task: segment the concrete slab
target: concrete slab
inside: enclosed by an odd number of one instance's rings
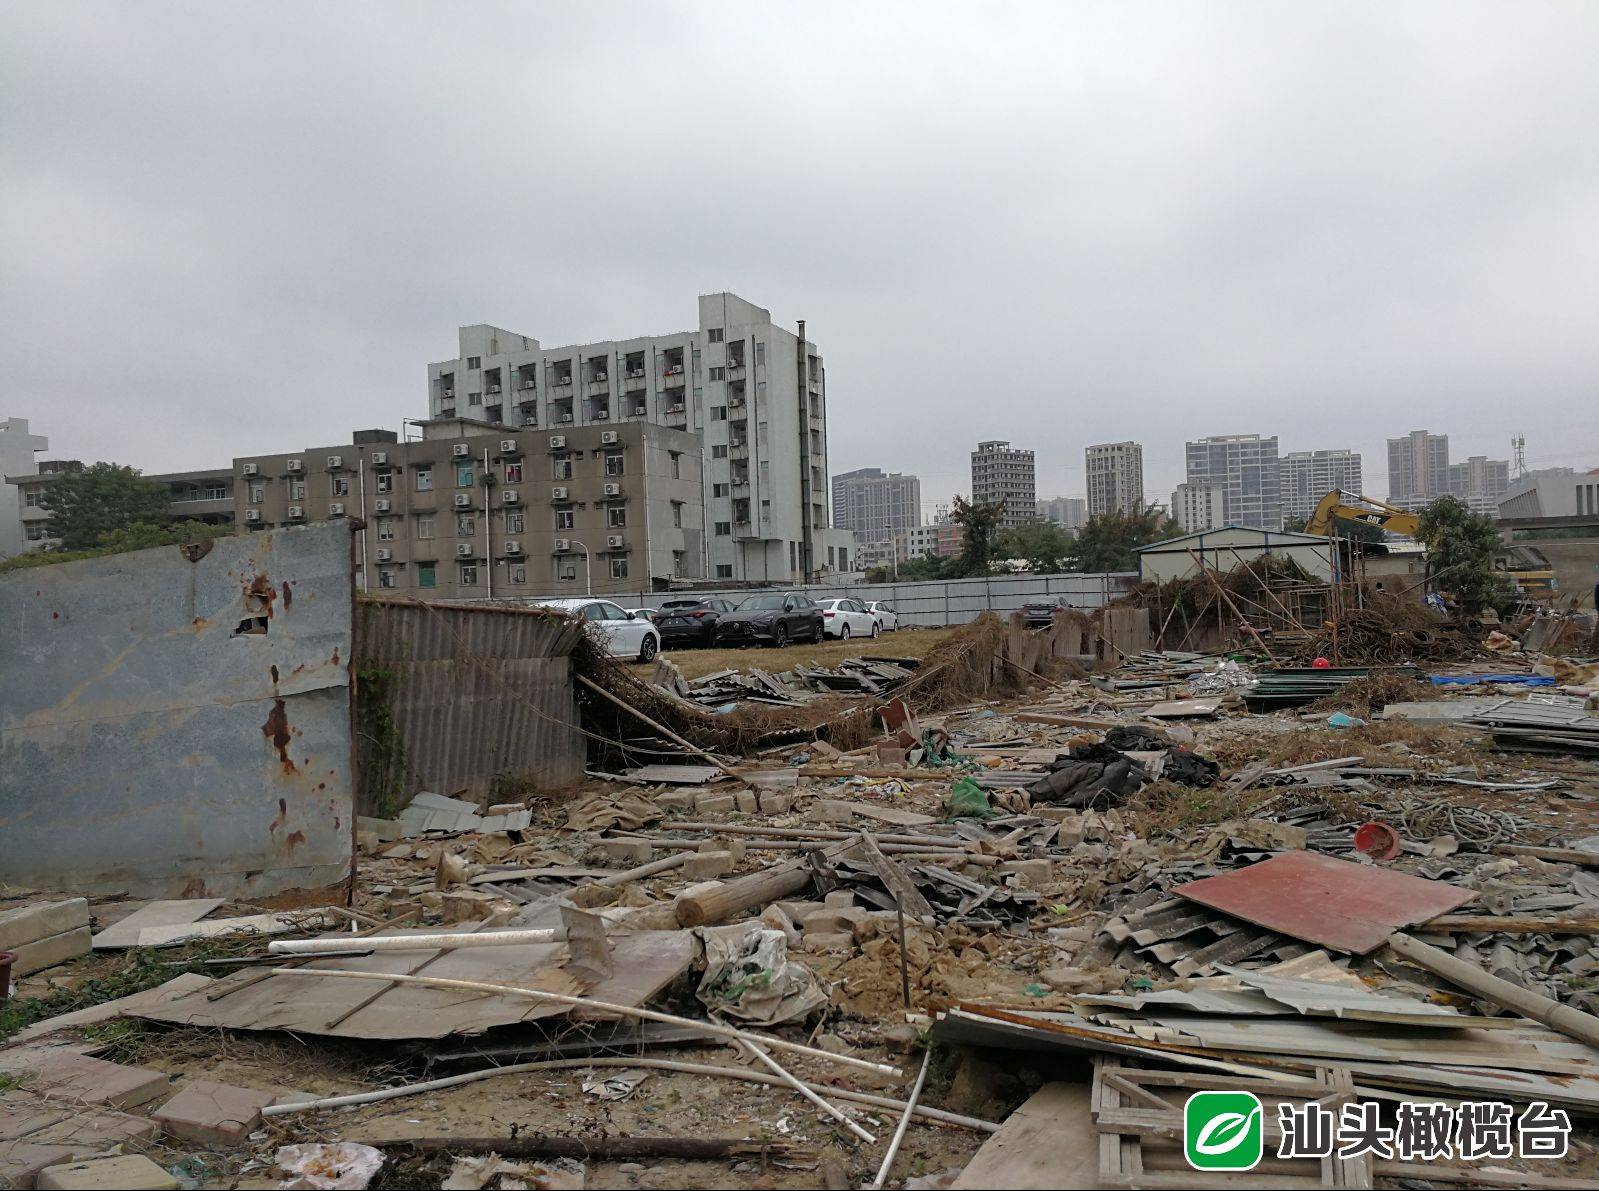
[[[37,1172],[47,1167],[102,1152],[122,1143],[150,1141],[156,1136],[157,1126],[151,1121],[120,1112],[92,1109],[47,1099],[22,1090],[0,1091],[0,1185],[31,1187]]]
[[[30,943],[89,925],[88,901],[84,897],[57,901],[33,903],[0,912],[0,950],[13,950]]]
[[[119,1155],[51,1166],[39,1172],[34,1185],[42,1191],[95,1191],[103,1188],[115,1191],[173,1191],[181,1185],[170,1173],[143,1155]]]
[[[14,977],[41,971],[89,953],[91,945],[91,929],[86,925],[10,948],[15,954],[12,971]]]
[[[59,1048],[18,1048],[0,1052],[0,1072],[18,1076],[25,1090],[37,1096],[82,1105],[95,1105],[121,1109],[144,1104],[161,1096],[171,1085],[165,1072],[121,1065]]]
[[[152,1118],[172,1137],[206,1146],[236,1145],[261,1123],[261,1109],[277,1100],[276,1094],[204,1080],[194,1080],[185,1083],[176,1094],[152,1114]]]

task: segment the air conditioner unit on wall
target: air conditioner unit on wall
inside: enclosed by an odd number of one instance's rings
[[[341,455],[331,455],[327,457],[326,467],[331,470],[343,468],[343,460]]]
[[[297,505],[290,505],[288,508],[288,516],[292,519],[300,519],[304,517],[304,511],[303,506]]]
[[[259,522],[261,519],[261,514],[259,510],[250,509],[245,511],[245,518],[247,522]]]
[[[303,461],[297,458],[291,458],[286,461],[286,470],[290,472],[298,472],[303,470]]]
[[[551,491],[553,500],[563,501],[568,498],[568,488],[563,486],[555,486]]]
[[[623,548],[624,544],[624,536],[617,534],[608,535],[607,542],[608,548],[615,549]]]
[[[392,550],[388,548],[380,548],[375,551],[377,561],[382,562],[387,562],[392,560]]]
[[[621,489],[620,484],[616,483],[605,483],[603,490],[605,496],[616,496],[620,495]]]
[[[468,543],[459,543],[456,547],[456,552],[459,557],[471,557],[473,553],[473,546]]]
[[[385,451],[377,451],[372,453],[372,462],[374,466],[387,466],[389,462],[389,454]]]
[[[452,455],[456,457],[464,457],[468,456],[470,449],[468,444],[462,443],[457,443],[452,446]]]
[[[454,505],[459,508],[469,508],[472,504],[472,496],[468,493],[457,493],[454,497]]]
[[[329,516],[334,517],[344,516],[345,511],[345,507],[343,503],[337,502],[329,504]]]
[[[259,471],[258,465],[254,463],[246,463],[241,466],[241,471],[244,476],[251,477],[258,475]]]
[[[521,553],[521,544],[517,541],[507,541],[503,544],[506,555],[516,555]]]
[[[601,437],[602,444],[616,444],[619,440],[619,435],[617,431],[613,430],[607,430],[602,432]]]
[[[554,550],[557,552],[568,552],[571,548],[571,540],[566,538],[558,538],[554,540]]]
[[[376,511],[380,513],[386,513],[391,511],[392,505],[391,501],[386,498],[380,498],[375,500],[374,505]]]
[[[503,454],[512,454],[518,452],[518,444],[516,439],[504,439],[500,441],[500,452]]]
[[[502,502],[508,504],[515,504],[519,502],[519,494],[517,490],[513,489],[506,489],[502,491]]]
[[[566,437],[563,435],[552,435],[549,439],[549,446],[553,449],[563,449],[566,445]]]

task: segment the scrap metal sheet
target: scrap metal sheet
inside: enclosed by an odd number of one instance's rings
[[[1476,895],[1471,891],[1374,866],[1358,864],[1311,852],[1291,851],[1251,866],[1177,886],[1171,892],[1242,920],[1297,939],[1356,954],[1366,954],[1384,944],[1394,931],[1454,910]]]
[[[158,897],[250,896],[334,886],[350,878],[354,842],[350,683],[353,601],[349,527],[336,522],[25,569],[0,576],[0,875],[13,884]]]

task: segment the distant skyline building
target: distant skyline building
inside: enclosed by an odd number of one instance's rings
[[[1323,449],[1318,450],[1290,452],[1282,457],[1280,468],[1280,493],[1284,518],[1308,521],[1320,501],[1335,488],[1348,493],[1359,494],[1363,493],[1362,456],[1357,452],[1346,449]]]
[[[834,528],[854,531],[858,543],[892,542],[897,534],[921,524],[921,489],[918,477],[910,474],[885,473],[879,468],[869,467],[835,475],[832,479],[832,511]]]
[[[1473,456],[1460,463],[1450,463],[1449,436],[1416,429],[1403,437],[1387,439],[1389,458],[1389,503],[1410,510],[1419,510],[1442,495],[1454,495],[1475,512],[1493,513],[1509,488],[1509,460],[1491,460],[1484,456]]]
[[[1260,529],[1281,530],[1283,514],[1280,492],[1280,465],[1277,437],[1248,434],[1212,436],[1185,444],[1186,484],[1199,487],[1215,485],[1223,489],[1223,523]]]
[[[1191,533],[1221,528],[1225,525],[1225,487],[1217,483],[1184,483],[1174,490],[1169,516],[1185,531]]]
[[[1509,488],[1509,462],[1505,460],[1491,460],[1484,456],[1472,456],[1463,462],[1450,464],[1448,471],[1448,492],[1458,498],[1474,512],[1493,514]]]
[[[1064,530],[1073,531],[1083,528],[1088,516],[1086,499],[1079,497],[1056,497],[1050,499],[1039,501],[1037,505],[1038,515],[1061,526]]]
[[[8,418],[0,421],[0,559],[19,554],[29,548],[22,523],[22,494],[20,489],[4,482],[7,478],[37,475],[35,454],[48,449],[48,439],[44,436],[30,433],[28,419]]]
[[[1005,439],[980,442],[971,455],[972,499],[973,505],[991,505],[1005,502],[999,524],[1001,528],[1012,528],[1033,520],[1036,515],[1036,472],[1034,451],[1014,448]]]
[[[1114,510],[1127,514],[1139,513],[1144,509],[1143,449],[1140,443],[1132,441],[1090,445],[1085,450],[1085,463],[1087,490],[1086,504],[1088,517],[1097,517]]]

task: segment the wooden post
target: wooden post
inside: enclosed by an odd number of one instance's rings
[[[814,876],[807,861],[795,861],[733,879],[709,890],[680,894],[673,904],[679,924],[685,928],[719,923],[736,914],[797,893],[810,885]]]

